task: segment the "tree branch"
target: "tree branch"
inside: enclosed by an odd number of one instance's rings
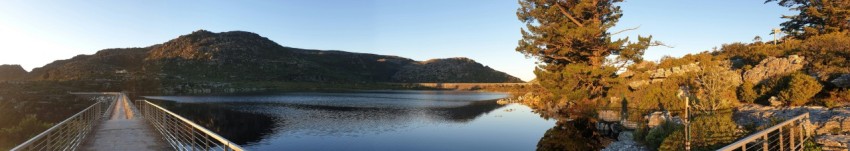
[[[659,41],[655,41],[651,43],[650,42],[649,46],[661,46],[669,48],[674,48],[674,47],[667,45]]]
[[[631,28],[621,30],[616,32],[610,35],[616,35],[627,31],[636,30],[640,28],[640,24],[639,26]]]
[[[568,13],[566,11],[561,5],[556,3],[557,4],[553,4],[559,8],[560,12],[566,16],[573,22],[580,27],[584,27],[583,24],[582,24],[571,15]]]

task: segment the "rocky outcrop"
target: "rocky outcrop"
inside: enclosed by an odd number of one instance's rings
[[[824,107],[816,106],[790,107],[774,107],[751,104],[747,104],[738,108],[738,111],[734,114],[736,122],[740,125],[764,125],[769,124],[771,119],[789,119],[795,116],[805,113],[810,113],[810,122],[815,127],[814,132],[817,135],[850,133],[850,108],[839,108],[829,109]]]
[[[783,58],[770,57],[761,61],[759,64],[744,73],[743,77],[745,81],[755,84],[759,84],[766,79],[773,77],[787,74],[798,71],[803,68],[805,62],[805,58],[800,56],[794,55],[790,55],[789,57]]]
[[[23,69],[20,65],[7,65],[3,64],[5,65],[0,65],[0,81],[15,80],[17,80],[23,78],[27,73],[27,71]]]
[[[702,70],[697,61],[696,63],[692,63],[675,67],[669,68],[646,71],[645,74],[649,74],[649,79],[637,80],[628,83],[629,87],[633,89],[636,89],[644,85],[660,82],[669,77],[673,76],[682,75],[689,72],[697,72]],[[620,76],[630,76],[635,73],[626,71]]]
[[[820,135],[822,136],[817,136],[815,139],[817,144],[821,144],[822,150],[833,151],[847,151],[850,146],[850,136],[848,135]]]
[[[838,87],[845,88],[850,87],[850,74],[844,74],[839,77],[829,82]]]

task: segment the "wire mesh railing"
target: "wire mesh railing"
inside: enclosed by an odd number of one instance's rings
[[[145,100],[137,102],[140,107],[141,114],[162,136],[169,145],[176,150],[207,150],[242,151],[243,149],[236,144],[199,125],[155,104]]]
[[[803,150],[806,141],[811,140],[813,127],[809,122],[809,113],[804,113],[793,118],[748,136],[719,150],[722,151],[739,151],[758,150],[770,151],[781,150]]]
[[[71,150],[76,150],[92,130],[93,127],[104,118],[110,115],[109,111],[115,104],[117,97],[114,99],[100,100],[90,106],[55,125],[41,133],[10,150],[13,151],[46,150],[58,151]]]

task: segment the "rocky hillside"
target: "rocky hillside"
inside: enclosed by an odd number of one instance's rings
[[[474,60],[467,58],[460,57],[458,58],[434,59],[410,64],[404,67],[392,77],[394,81],[407,82],[450,82],[457,83],[469,81],[473,81],[489,83],[502,82],[522,82],[521,80],[505,73],[494,70],[489,67],[476,62]]]
[[[16,80],[24,77],[27,73],[27,71],[23,69],[20,65],[0,65],[0,81],[12,80]]]
[[[314,50],[285,47],[255,33],[236,31],[216,33],[200,30],[163,43],[142,48],[104,49],[93,55],[81,55],[65,60],[59,60],[40,68],[35,69],[25,76],[30,80],[83,80],[122,81],[136,79],[149,79],[167,81],[196,82],[323,82],[462,82],[478,83],[501,82],[523,82],[517,78],[495,70],[466,58],[437,59],[421,62],[403,57],[351,52]]]

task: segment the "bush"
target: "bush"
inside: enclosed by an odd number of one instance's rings
[[[795,73],[790,75],[788,83],[788,88],[780,91],[779,96],[780,99],[784,100],[793,106],[797,106],[806,104],[813,97],[819,92],[821,91],[822,87],[818,81],[814,78],[808,75],[801,73]]]
[[[703,66],[703,68],[695,80],[696,88],[696,92],[697,99],[693,99],[693,107],[698,110],[710,111],[724,109],[728,109],[737,106],[739,103],[736,92],[731,90],[735,90],[741,83],[740,75],[736,72],[729,69],[731,68],[726,64],[721,64],[719,65],[711,65]]]
[[[850,91],[846,90],[831,90],[833,91],[829,91],[829,96],[828,98],[820,99],[823,104],[823,105],[829,108],[839,107],[844,105],[850,102]]]
[[[741,131],[736,123],[732,119],[732,113],[719,113],[715,114],[710,114],[695,116],[690,126],[691,146],[693,151],[711,150],[715,150],[720,148],[733,142],[737,139],[742,137],[746,132]],[[684,142],[685,138],[684,133],[685,135],[684,127],[677,129],[664,139],[663,143],[658,148],[659,151],[670,150],[682,150],[685,146]]]
[[[738,94],[740,96],[738,96],[740,100],[750,103],[752,103],[759,97],[758,93],[756,93],[755,89],[755,85],[749,82],[746,82],[746,81],[739,87]]]
[[[682,126],[673,122],[667,121],[665,121],[665,122],[657,127],[653,128],[648,132],[644,138],[643,142],[647,147],[652,149],[659,148],[666,138],[675,131],[679,129],[682,129]]]

